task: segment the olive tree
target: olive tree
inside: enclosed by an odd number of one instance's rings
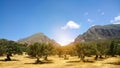
[[[84,43],[79,43],[76,45],[76,49],[78,57],[81,58],[81,61],[84,61],[85,56],[84,49],[83,50]]]
[[[21,45],[23,44],[19,45],[20,44],[13,41],[10,41],[5,39],[1,39],[0,42],[0,51],[2,52],[1,55],[4,55],[2,54],[6,55],[6,59],[4,60],[8,61],[12,61],[11,60],[10,56],[12,56],[12,54],[22,54],[23,50],[22,51],[22,46]]]
[[[45,56],[44,60],[48,60],[47,56],[48,58],[48,55],[54,54],[54,52],[55,50],[53,45],[49,43],[50,44],[46,44],[42,47],[44,47],[44,50],[43,55]]]
[[[42,61],[41,62],[39,58],[43,57],[44,56],[46,57],[43,59],[47,60],[48,55],[52,54],[53,52],[54,47],[50,44],[40,43],[35,43],[29,46],[28,55],[30,55],[32,57],[36,57],[37,61],[36,59],[36,63],[41,63]]]

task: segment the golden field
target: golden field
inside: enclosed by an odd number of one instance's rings
[[[96,61],[92,62],[79,62],[79,58],[77,56],[73,57],[69,57],[69,60],[64,60],[64,58],[60,58],[57,56],[51,56],[47,58],[52,61],[48,61],[51,63],[38,64],[34,64],[34,63],[36,59],[34,58],[30,58],[26,55],[16,55],[10,58],[15,59],[17,60],[13,61],[3,61],[4,58],[5,60],[5,56],[0,57],[0,68],[120,68],[120,57],[113,57],[109,58]],[[86,59],[90,60],[94,60],[92,58],[94,57],[86,57]]]

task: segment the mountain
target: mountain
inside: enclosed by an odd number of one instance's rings
[[[100,40],[104,40],[116,38],[120,38],[120,24],[108,24],[110,25],[99,26],[101,25],[94,26],[88,29],[88,31],[84,33],[83,34],[78,36],[75,40],[75,42],[89,41]]]
[[[42,33],[37,33],[35,34],[34,34],[26,38],[18,40],[19,43],[23,43],[32,44],[37,42],[40,43],[51,43],[58,46],[60,44],[57,43],[53,40],[49,38],[45,35]]]

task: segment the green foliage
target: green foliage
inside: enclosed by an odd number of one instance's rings
[[[117,43],[116,54],[119,55],[120,55],[120,42],[118,45]]]
[[[0,56],[1,56],[5,53],[4,48],[1,44],[0,46]]]
[[[115,52],[114,48],[115,50],[115,41],[111,41],[109,52],[110,55],[114,56]]]
[[[42,47],[44,47],[44,51],[43,54],[45,55],[49,55],[54,53],[54,46],[51,44],[46,44]]]
[[[0,56],[1,56],[5,54],[5,48],[6,44],[8,44],[7,40],[5,39],[0,39]]]
[[[31,55],[29,56],[34,57],[39,58],[37,57],[47,56],[53,54],[54,50],[54,46],[50,44],[40,43],[35,43],[29,46],[28,55]]]
[[[79,57],[82,53],[85,57],[86,56],[95,55],[96,53],[96,48],[95,44],[90,42],[85,42],[87,43],[80,43],[76,45],[76,50]]]
[[[86,43],[80,43],[76,45],[76,48],[79,59],[80,57],[82,61],[84,61],[85,53],[85,46],[84,48],[85,44]]]
[[[29,46],[28,54],[33,57],[40,56],[42,56],[43,47],[42,49],[43,45],[42,47],[43,44],[36,43],[34,44]]]
[[[76,47],[76,51],[79,57],[82,55],[87,56],[93,55],[100,56],[101,59],[102,55],[106,55],[104,56],[109,55],[113,56],[116,55],[120,55],[120,40],[118,39],[113,41],[109,40],[98,41],[90,42],[82,42],[77,44]]]
[[[16,54],[22,54],[22,52],[26,50],[26,46],[25,46],[22,44],[17,43],[13,41],[9,41],[5,39],[0,39],[0,53],[1,51],[0,55],[9,54],[7,53]]]
[[[84,54],[87,56],[94,55],[96,51],[95,46],[95,44],[93,43],[84,43],[86,44],[82,47],[84,51]]]
[[[78,56],[82,59],[81,55],[82,56],[85,56],[83,57],[88,56],[95,55],[98,56],[99,54],[101,59],[102,57],[102,55],[107,55],[109,50],[110,42],[108,41],[96,41],[92,42],[83,42],[79,43],[76,45],[76,49]],[[96,57],[96,59],[97,59],[97,58]]]
[[[97,52],[97,55],[106,55],[107,54],[109,49],[110,43],[109,41],[98,41],[97,43],[96,41],[96,46],[97,50],[96,48]]]
[[[13,41],[11,41],[4,39],[0,39],[0,56],[6,55],[6,57],[5,61],[11,61],[10,55],[11,57],[13,53],[14,54],[22,54],[23,50],[24,52],[26,48],[27,47],[22,44],[17,43]]]
[[[61,57],[62,57],[64,50],[63,52],[62,46],[57,46],[59,47],[55,47],[57,48],[55,49],[58,56]]]
[[[116,55],[120,55],[120,40],[115,40],[111,41],[111,42],[108,54],[112,56]]]

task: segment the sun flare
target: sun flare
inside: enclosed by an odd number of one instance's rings
[[[69,43],[74,41],[72,37],[71,38],[71,34],[66,31],[59,29],[57,30],[55,30],[54,33],[55,40],[62,46],[69,44]]]

